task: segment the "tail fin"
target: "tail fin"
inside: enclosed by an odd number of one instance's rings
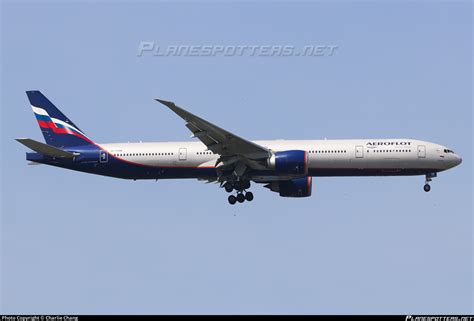
[[[57,108],[39,91],[27,91],[26,93],[44,137],[47,144],[60,148],[64,147],[79,146],[92,144],[91,140],[70,120]]]

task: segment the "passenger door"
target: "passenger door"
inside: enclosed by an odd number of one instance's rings
[[[367,166],[367,161],[365,157],[364,159],[364,146],[362,145],[356,145],[354,149],[354,153],[351,157],[350,159],[351,167],[357,169],[363,169]]]
[[[425,145],[418,145],[418,158],[425,158],[426,156],[426,149]]]
[[[185,148],[179,148],[179,154],[178,152],[179,157],[179,161],[185,161],[187,158],[187,149]]]
[[[108,161],[108,155],[106,151],[102,150],[101,150],[99,154],[99,159],[100,163],[107,163]]]
[[[360,145],[357,145],[355,148],[355,157],[358,158],[363,158],[364,156],[364,146]]]

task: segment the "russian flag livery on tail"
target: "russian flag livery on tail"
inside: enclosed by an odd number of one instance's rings
[[[254,200],[253,193],[249,191],[252,182],[260,184],[283,197],[309,197],[312,190],[312,177],[329,176],[392,176],[425,175],[424,191],[430,191],[430,182],[438,173],[459,165],[463,161],[456,153],[442,145],[414,139],[360,139],[338,140],[293,140],[249,141],[191,113],[169,101],[156,99],[184,120],[186,126],[199,141],[183,142],[129,143],[96,144],[38,90],[26,92],[36,119],[47,144],[28,138],[19,138],[18,141],[33,151],[26,155],[28,161],[94,174],[126,179],[179,179],[190,178],[217,183],[229,194],[228,203],[233,204]]]
[[[79,146],[92,144],[91,140],[70,120],[39,91],[26,91],[27,95],[36,118],[47,144],[57,147]]]

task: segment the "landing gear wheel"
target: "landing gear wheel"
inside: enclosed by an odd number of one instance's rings
[[[254,198],[253,193],[251,192],[247,192],[245,195],[245,199],[248,201],[252,201]]]
[[[237,196],[237,200],[239,203],[243,203],[245,200],[245,198],[243,194],[241,193],[240,192]]]
[[[249,189],[251,185],[250,182],[251,181],[245,181],[245,183],[243,185],[243,189]]]
[[[227,181],[224,185],[224,188],[226,192],[230,193],[232,192],[234,188],[232,184],[228,182]]]
[[[424,176],[426,177],[425,180],[424,190],[425,192],[429,192],[431,188],[429,184],[429,182],[431,182],[433,178],[437,176],[437,173],[435,172],[433,173],[428,173]]]
[[[234,195],[230,195],[228,198],[228,200],[229,204],[234,205],[236,203],[237,199]]]
[[[242,191],[250,188],[250,185],[251,187],[250,181],[236,181],[234,184],[234,188],[238,191]]]

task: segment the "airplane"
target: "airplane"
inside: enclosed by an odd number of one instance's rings
[[[251,182],[260,184],[283,197],[309,197],[312,191],[312,177],[349,176],[396,176],[425,175],[424,191],[429,192],[431,180],[441,172],[461,164],[462,160],[453,150],[439,144],[413,139],[361,139],[339,140],[285,140],[249,141],[189,112],[170,101],[155,99],[185,120],[185,125],[199,141],[138,143],[120,143],[100,144],[93,141],[38,90],[25,92],[47,144],[28,138],[20,138],[16,140],[35,152],[26,154],[26,159],[32,164],[44,164],[94,174],[126,179],[194,179],[217,183],[229,194],[228,201],[231,205],[253,200],[254,196],[250,190]]]

